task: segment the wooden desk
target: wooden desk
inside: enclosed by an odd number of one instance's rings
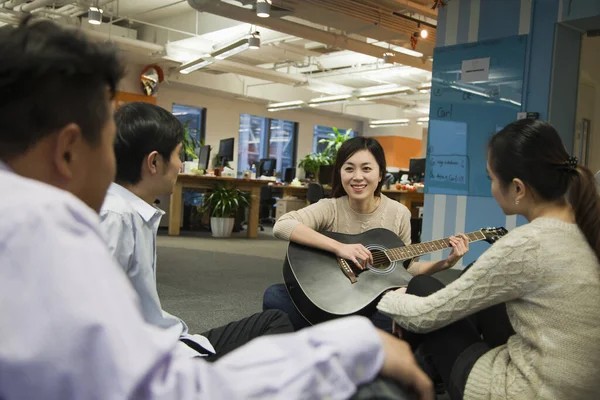
[[[168,234],[176,236],[180,234],[182,200],[182,193],[184,188],[208,189],[212,189],[215,184],[219,183],[232,185],[241,190],[250,192],[250,207],[248,221],[248,238],[256,238],[258,235],[259,215],[260,187],[268,185],[269,181],[265,180],[249,179],[241,179],[229,177],[220,177],[203,175],[185,174],[179,174],[170,200],[169,223]]]
[[[407,207],[416,219],[417,213],[413,208],[417,206],[422,206],[424,202],[424,193],[420,192],[405,191],[392,189],[382,189],[382,193],[390,198],[399,202]],[[283,197],[289,196],[293,196],[300,199],[306,199],[307,191],[307,186],[297,186],[284,185],[280,186],[273,186],[276,188],[281,188]],[[325,186],[324,190],[327,196],[331,193],[331,187]]]
[[[382,189],[382,193],[390,198],[395,200],[406,206],[411,212],[413,218],[418,218],[418,212],[416,209],[417,206],[424,206],[424,193],[420,192],[406,191],[391,189]]]

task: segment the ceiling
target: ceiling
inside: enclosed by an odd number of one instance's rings
[[[113,1],[99,0],[99,7],[104,10],[103,24],[91,25],[86,22],[87,10],[93,1],[85,0],[52,2],[41,0],[23,4],[20,0],[0,1],[0,21],[6,23],[15,22],[17,17],[29,12],[48,17],[66,24],[79,24],[94,37],[103,40],[110,38],[125,51],[129,60],[138,64],[157,63],[165,70],[168,81],[230,96],[245,97],[267,105],[280,102],[295,101],[305,102],[326,96],[343,95],[347,97],[340,103],[319,106],[319,112],[339,114],[362,120],[394,118],[412,119],[429,114],[429,93],[437,11],[432,9],[433,0],[272,0],[270,18],[257,18],[255,8],[257,0],[117,0]],[[247,50],[186,75],[179,73],[181,65],[199,58],[256,31],[260,32],[261,46],[256,50]],[[411,52],[411,36],[425,27],[430,35],[425,39],[419,37],[415,50]],[[388,90],[402,93],[378,96],[372,99],[358,99],[361,95]],[[384,53],[390,53],[388,63],[384,62]],[[237,86],[231,82],[243,82]]]

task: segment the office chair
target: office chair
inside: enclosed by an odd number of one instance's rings
[[[309,183],[307,190],[307,199],[310,204],[316,203],[317,202],[321,199],[325,197],[324,190],[321,184],[320,183],[316,183],[312,182],[314,183]]]
[[[273,211],[275,207],[276,201],[272,194],[271,188],[268,186],[262,186],[260,191],[259,214],[259,227],[261,231],[264,231],[264,225],[263,227],[264,220],[274,225],[275,219],[273,215]]]

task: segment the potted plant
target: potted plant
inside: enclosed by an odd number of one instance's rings
[[[202,212],[209,212],[211,215],[210,225],[211,224],[212,237],[227,237],[231,236],[234,224],[236,212],[244,207],[249,205],[249,201],[250,195],[238,189],[217,183],[209,194],[205,195],[201,208]]]
[[[190,134],[188,126],[190,121],[188,120],[183,124],[184,128],[184,138],[182,144],[182,151],[181,158],[184,163],[184,172],[189,173],[194,166],[198,165],[198,158],[197,149],[203,145],[203,141],[198,142],[194,136]]]
[[[323,163],[328,162],[322,154],[316,153],[307,154],[299,163],[298,167],[304,170],[307,178],[312,177],[316,177],[320,167]]]
[[[309,154],[302,159],[298,165],[298,167],[303,168],[307,175],[311,175],[317,178],[317,181],[323,184],[331,184],[331,177],[332,179],[334,165],[337,154],[343,142],[350,138],[352,131],[350,129],[343,133],[341,133],[337,127],[332,127],[333,133],[329,134],[329,138],[320,139],[318,143],[323,143],[327,144],[325,149],[319,153],[313,153]]]
[[[328,165],[332,165],[335,161],[339,149],[344,142],[350,138],[353,131],[350,129],[343,133],[341,133],[339,129],[335,127],[332,127],[333,133],[328,134],[329,138],[320,139],[318,143],[323,143],[327,144],[326,148],[323,150],[323,154],[331,161]]]
[[[329,138],[320,139],[318,143],[323,143],[328,144],[322,153],[324,156],[325,162],[321,164],[318,173],[318,180],[321,184],[330,185],[332,180],[334,169],[334,164],[339,150],[342,144],[351,137],[352,130],[350,129],[343,133],[336,127],[332,127],[333,133],[329,133]]]

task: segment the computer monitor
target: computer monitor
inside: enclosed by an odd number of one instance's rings
[[[199,150],[199,154],[198,169],[201,170],[205,171],[208,169],[210,160],[210,155],[211,147],[208,145],[204,145],[206,146],[201,146]]]
[[[284,177],[283,181],[287,183],[291,183],[296,176],[296,168],[286,168],[284,173]]]
[[[264,159],[259,160],[259,166],[257,171],[257,175],[258,177],[263,176],[274,176],[275,174],[276,166],[276,162],[277,160],[273,158],[268,158]]]
[[[218,154],[220,159],[224,163],[228,161],[233,161],[234,155],[234,138],[230,138],[226,139],[223,139],[220,141]]]
[[[409,162],[409,173],[408,171],[409,179],[413,182],[423,182],[425,177],[426,162],[426,158],[411,158]]]

